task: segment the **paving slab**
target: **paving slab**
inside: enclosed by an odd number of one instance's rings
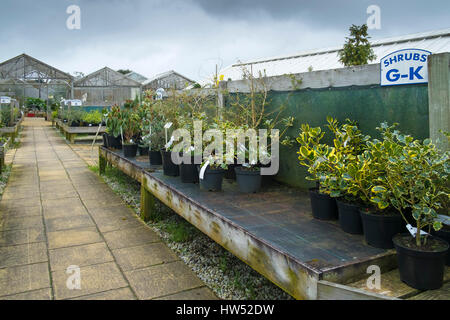
[[[111,290],[95,294],[80,297],[76,298],[73,298],[73,300],[136,300],[136,298],[130,288],[126,287],[127,288],[123,288]]]
[[[51,300],[52,298],[51,288],[45,288],[43,289],[36,290],[34,291],[30,291],[22,293],[6,296],[0,297],[0,300]]]
[[[47,254],[47,248],[45,242],[39,242],[37,243],[29,243],[20,245],[8,246],[0,247],[0,268],[31,264],[48,261]]]
[[[132,288],[136,293],[139,299],[151,299],[176,293],[187,290],[205,286],[182,261],[178,261],[172,263],[164,264],[150,267],[143,269],[126,272],[124,273],[129,281]]]
[[[42,263],[0,269],[0,295],[10,295],[50,287],[50,279],[48,267],[48,262]]]
[[[53,249],[74,246],[93,243],[102,242],[103,240],[99,233],[95,227],[86,228],[76,229],[61,231],[48,232],[47,234],[49,246],[49,249]]]
[[[157,234],[145,226],[142,226],[137,228],[129,228],[121,230],[109,232],[104,233],[104,237],[110,249],[117,249],[129,247],[136,246],[148,243],[157,242],[161,241]]]
[[[114,260],[113,256],[104,242],[99,242],[99,243],[56,249],[49,250],[51,271],[66,270],[68,266],[72,265],[85,266],[110,262]]]
[[[150,266],[162,264],[180,260],[178,256],[164,244],[159,242],[150,244],[113,250],[112,252],[115,257],[118,264],[122,270],[127,271],[145,268]]]
[[[0,247],[7,246],[24,244],[38,242],[44,242],[45,240],[44,230],[40,228],[27,228],[29,229],[18,230],[6,231],[0,232]]]
[[[66,270],[63,270],[52,272],[52,276],[55,296],[56,299],[65,299],[88,295],[91,294],[103,292],[109,290],[121,288],[128,286],[128,285],[121,272],[115,263],[110,262],[108,263],[100,264],[82,267],[80,267],[80,289],[72,289],[68,288],[67,283],[68,279],[71,274],[67,275]]]

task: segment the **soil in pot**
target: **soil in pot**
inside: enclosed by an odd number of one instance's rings
[[[258,168],[246,168],[242,166],[237,166],[239,167],[235,167],[236,179],[240,191],[244,193],[255,193],[259,191],[261,187],[262,176],[261,175],[261,170]]]
[[[338,211],[335,199],[326,194],[321,194],[317,188],[310,188],[309,191],[311,203],[313,217],[320,220],[334,220],[338,219]]]
[[[400,215],[394,213],[384,214],[371,212],[366,209],[360,210],[364,234],[366,242],[373,247],[385,249],[390,249],[394,247],[392,240],[393,236],[405,231],[404,223]]]
[[[363,234],[363,231],[361,217],[359,210],[359,205],[351,203],[341,200],[336,200],[337,205],[338,209],[339,221],[341,228],[344,232],[351,234]]]
[[[400,234],[393,237],[393,242],[397,251],[397,258],[400,275],[400,279],[408,285],[416,289],[423,290],[433,290],[438,289],[442,286],[443,282],[445,266],[445,261],[449,246],[445,241],[434,237],[429,237],[426,244],[422,244],[422,246],[418,247],[414,238],[409,234]]]
[[[136,157],[138,145],[136,144],[123,144],[123,148],[124,156],[127,158],[134,158]]]
[[[437,237],[445,241],[449,244],[450,244],[450,226],[448,226],[444,225],[442,229],[438,231],[434,231],[433,228],[431,234]],[[450,249],[447,253],[446,260],[446,266],[450,266]]]
[[[149,150],[149,153],[148,151],[150,165],[162,165],[162,160],[161,151],[155,151]]]
[[[170,151],[161,151],[163,169],[164,175],[169,176],[179,176],[179,166],[173,163],[171,156],[172,156],[172,152]]]
[[[225,170],[221,169],[212,169],[208,166],[204,173],[203,179],[199,179],[200,184],[200,188],[203,190],[210,191],[221,191],[222,189],[223,175],[224,177]],[[197,166],[198,171],[199,173],[201,169],[200,166]]]

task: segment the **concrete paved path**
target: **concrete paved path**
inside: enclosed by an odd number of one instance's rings
[[[87,168],[86,164],[44,120],[31,118],[24,122],[22,145],[15,153],[10,179],[0,202],[0,299],[216,299],[214,295],[204,284],[122,201],[112,190]],[[78,269],[80,289],[76,288]]]

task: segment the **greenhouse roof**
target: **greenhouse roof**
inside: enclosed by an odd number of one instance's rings
[[[88,75],[74,82],[74,87],[139,87],[142,85],[139,82],[129,78],[126,76],[118,72],[107,67],[105,67]]]
[[[252,70],[255,75],[260,72],[269,76],[275,76],[287,74],[305,73],[312,70],[315,71],[342,68],[345,66],[339,61],[338,53],[343,47],[334,47],[322,49],[306,51],[286,56],[280,56],[250,61],[234,64],[221,70],[219,74],[224,76],[224,80],[238,80],[242,79],[243,69]],[[431,51],[433,54],[445,52],[450,52],[450,28],[442,30],[420,33],[398,37],[394,37],[371,41],[372,46],[377,58],[377,62],[382,58],[390,53],[403,49],[421,49]]]
[[[0,82],[4,83],[9,82],[17,83],[34,82],[47,83],[60,81],[69,82],[73,81],[73,77],[71,75],[49,65],[26,54],[21,54],[21,55],[0,63]]]

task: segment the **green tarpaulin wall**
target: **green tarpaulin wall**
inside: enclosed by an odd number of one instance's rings
[[[399,130],[420,139],[429,138],[428,85],[414,85],[383,87],[377,86],[355,86],[342,88],[308,89],[290,92],[270,92],[269,97],[271,107],[275,107],[285,104],[287,108],[284,114],[295,116],[295,126],[287,132],[292,136],[297,137],[302,123],[307,123],[311,126],[322,126],[325,130],[326,116],[332,116],[342,122],[347,118],[357,121],[359,126],[363,133],[378,138],[378,133],[375,128],[385,121],[391,124],[395,122],[399,123]],[[297,157],[298,146],[296,143],[293,148],[281,146],[280,151],[280,169],[276,179],[281,182],[295,187],[306,188],[312,185],[309,181],[305,180],[306,170],[300,166]],[[326,132],[327,142],[332,141],[329,131]]]

